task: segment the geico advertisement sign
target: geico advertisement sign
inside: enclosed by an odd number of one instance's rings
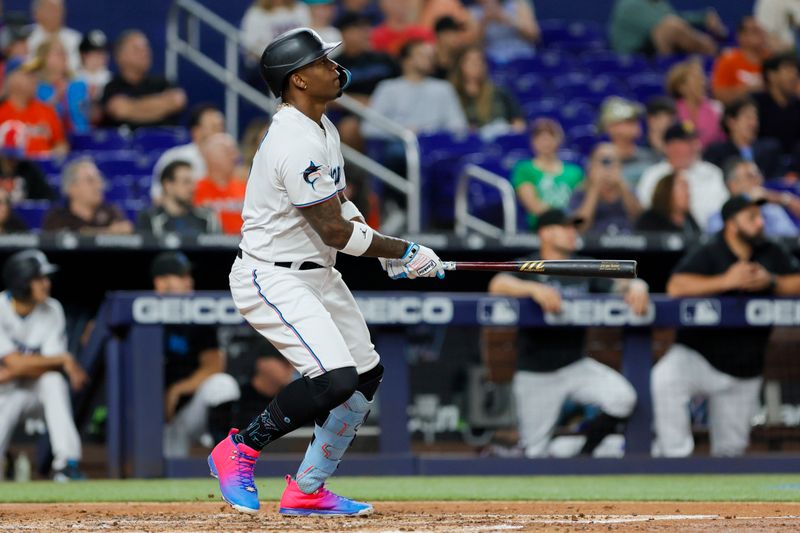
[[[395,298],[373,297],[361,297],[356,300],[368,324],[446,324],[452,321],[454,313],[454,305],[450,299],[443,297],[401,297]]]
[[[755,299],[747,302],[745,313],[746,322],[750,325],[755,326],[793,326],[800,325],[800,300],[779,300]]]
[[[186,298],[164,297],[140,297],[133,300],[132,311],[134,322],[142,324],[238,324],[242,322],[242,318],[231,298],[216,298],[204,297]]]
[[[645,315],[636,315],[623,300],[611,299],[607,300],[575,299],[562,301],[562,308],[559,314],[546,313],[543,318],[547,324],[568,324],[586,326],[594,325],[613,326],[636,325],[646,325],[653,322],[655,315],[655,306],[651,302]]]

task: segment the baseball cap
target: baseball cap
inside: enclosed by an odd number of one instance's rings
[[[688,140],[697,138],[698,135],[695,127],[693,123],[689,121],[681,121],[673,124],[664,132],[664,142],[668,142],[674,140]]]
[[[12,57],[5,63],[5,75],[6,77],[17,71],[28,73],[36,72],[42,65],[42,61],[36,57],[26,60],[25,58],[17,57]]]
[[[437,34],[447,31],[459,31],[465,28],[464,26],[452,17],[448,16],[444,16],[436,20],[434,27],[434,33]]]
[[[371,26],[371,22],[368,16],[358,12],[352,11],[347,11],[340,15],[334,26],[342,32],[351,27],[360,26]]]
[[[641,104],[618,96],[612,96],[605,99],[602,104],[600,112],[599,123],[600,128],[604,129],[610,125],[628,120],[637,119],[642,115],[643,111]]]
[[[536,229],[537,231],[547,226],[556,225],[560,225],[564,226],[569,225],[577,226],[583,223],[584,219],[580,217],[576,217],[567,215],[566,212],[560,209],[551,209],[538,216]]]
[[[761,206],[768,202],[764,198],[754,199],[746,195],[739,195],[729,198],[723,205],[721,211],[722,220],[727,221],[741,211],[752,206]]]
[[[169,275],[184,276],[190,274],[192,270],[192,264],[186,255],[180,252],[161,252],[153,261],[151,265],[151,277],[165,276]]]
[[[98,29],[94,29],[86,33],[81,40],[79,47],[79,52],[83,54],[94,51],[107,51],[108,47],[108,41],[104,32]]]

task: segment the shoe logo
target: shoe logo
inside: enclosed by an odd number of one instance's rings
[[[363,238],[366,238],[367,234],[367,230],[365,229],[361,229],[362,234]]]
[[[248,487],[244,490],[246,490],[250,492],[254,492],[257,490],[253,487]]]

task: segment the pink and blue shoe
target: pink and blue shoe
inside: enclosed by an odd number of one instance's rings
[[[208,463],[211,475],[219,480],[220,489],[223,499],[235,509],[241,512],[250,513],[257,513],[260,506],[257,488],[254,481],[254,469],[259,452],[242,443],[235,442],[232,436],[238,433],[238,429],[232,429],[227,437],[215,446],[208,458]]]
[[[324,485],[310,495],[301,491],[292,476],[286,475],[287,486],[283,493],[280,503],[280,513],[285,515],[308,516],[360,516],[372,514],[374,509],[370,504],[356,501],[337,495],[326,489]]]

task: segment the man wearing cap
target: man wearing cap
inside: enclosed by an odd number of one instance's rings
[[[236,380],[225,372],[225,354],[220,348],[215,327],[202,325],[169,325],[164,327],[164,359],[165,411],[164,452],[167,457],[188,457],[191,443],[210,431],[215,441],[223,439],[231,422],[233,402],[239,399],[240,393]],[[187,295],[194,290],[191,261],[181,252],[163,252],[155,258],[151,266],[151,274],[155,292],[160,295]]]
[[[6,63],[5,100],[0,106],[0,124],[10,121],[16,121],[25,125],[25,131],[27,140],[25,144],[25,154],[41,156],[54,155],[65,155],[69,150],[65,135],[63,126],[54,108],[36,99],[37,80],[34,71],[37,66],[35,61],[24,62],[20,59],[15,58]]]
[[[656,438],[653,449],[655,456],[680,457],[691,455],[694,448],[688,404],[691,398],[700,394],[708,397],[711,452],[713,456],[737,456],[743,454],[748,446],[751,420],[757,408],[762,381],[765,348],[771,331],[770,327],[680,329],[673,345],[652,369],[651,382]],[[711,241],[686,255],[677,265],[667,284],[667,294],[680,298],[700,298],[725,295],[800,296],[800,262],[782,246],[764,238],[764,221],[759,208],[763,201],[735,195],[722,206],[723,229]],[[703,303],[701,299],[694,308],[697,319]],[[711,307],[704,314],[714,318],[718,312]]]
[[[79,390],[86,384],[88,377],[77,361],[68,353],[64,312],[61,304],[50,296],[51,282],[49,276],[58,270],[41,251],[30,249],[13,254],[3,265],[3,282],[7,289],[0,294],[0,467],[5,457],[5,453],[18,422],[29,416],[44,416],[54,457],[52,465],[55,481],[68,481],[85,477],[78,469],[78,462],[81,458],[81,441],[72,416],[70,389]]]
[[[690,122],[677,122],[668,128],[664,135],[665,151],[666,160],[649,167],[643,174],[636,188],[637,196],[645,209],[649,208],[652,202],[653,193],[659,180],[671,172],[682,171],[689,183],[690,195],[690,212],[702,230],[705,229],[710,217],[718,211],[729,195],[725,185],[722,170],[712,164],[699,159],[700,147],[696,131]]]
[[[732,196],[744,195],[752,199],[763,199],[764,203],[761,207],[761,212],[764,223],[764,234],[768,237],[794,237],[800,235],[800,230],[789,215],[788,211],[796,216],[800,216],[800,197],[789,192],[781,192],[763,188],[764,178],[755,163],[740,158],[736,158],[729,161],[726,167],[726,184]],[[706,232],[713,233],[720,231],[724,225],[721,214],[717,213],[710,218]]]
[[[76,77],[84,80],[88,84],[90,97],[93,102],[98,102],[103,94],[105,87],[113,76],[108,68],[109,58],[107,39],[105,33],[98,29],[87,32],[84,36],[79,47],[81,66],[76,73]]]
[[[616,371],[587,356],[584,345],[586,340],[585,327],[550,329],[520,329],[518,344],[518,368],[513,381],[521,441],[526,457],[548,456],[551,438],[564,402],[570,400],[581,404],[598,406],[601,412],[589,422],[585,430],[586,439],[575,453],[591,454],[608,435],[618,432],[633,410],[636,402],[636,394],[630,383]],[[614,292],[623,294],[626,302],[635,314],[645,314],[649,307],[648,285],[641,280],[618,280],[541,276],[534,281],[526,275],[499,273],[490,281],[489,290],[490,294],[520,298],[532,298],[546,313],[561,314],[563,307],[562,297]],[[527,256],[524,260],[565,260],[575,257],[577,229],[582,220],[568,217],[562,210],[553,209],[542,214],[538,220],[537,233],[540,240],[540,253]]]
[[[641,104],[616,96],[612,96],[604,100],[601,107],[598,125],[601,132],[608,135],[621,160],[623,176],[631,187],[635,187],[645,169],[657,162],[660,157],[646,148],[641,147],[637,143],[642,135],[640,120],[643,110]]]

